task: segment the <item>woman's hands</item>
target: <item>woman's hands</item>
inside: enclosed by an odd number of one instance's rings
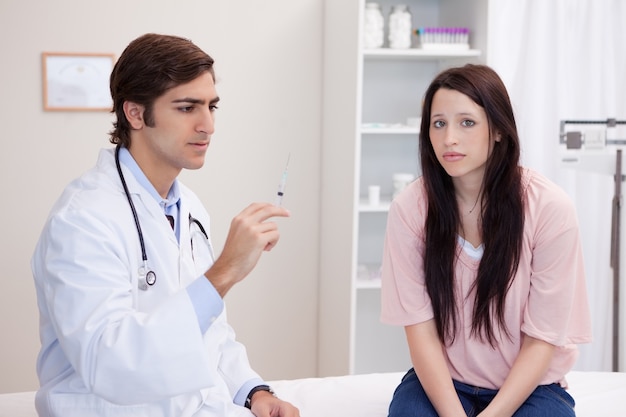
[[[435,325],[434,319],[424,322],[404,327],[414,369],[430,401],[440,417],[466,417],[465,412],[454,387],[451,376],[446,363],[443,347],[439,339]]]
[[[479,417],[502,416],[511,416],[526,400],[539,385],[551,362],[555,348],[555,346],[543,341],[524,334],[520,351],[503,385],[499,390],[497,394],[486,409],[478,415]]]

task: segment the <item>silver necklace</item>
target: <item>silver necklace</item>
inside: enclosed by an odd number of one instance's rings
[[[476,207],[478,202],[480,199],[480,195],[479,195],[476,200],[472,208],[469,210],[468,214],[472,214],[472,213]]]

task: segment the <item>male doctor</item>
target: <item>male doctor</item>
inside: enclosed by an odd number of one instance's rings
[[[112,70],[110,85],[116,121],[109,140],[117,147],[101,151],[96,166],[68,186],[51,211],[31,260],[40,311],[40,337],[42,345],[37,364],[40,386],[35,399],[39,416],[87,417],[92,416],[220,416],[299,417],[296,407],[275,397],[269,386],[250,368],[245,348],[235,340],[233,331],[226,319],[223,298],[232,286],[246,277],[256,264],[263,251],[272,250],[279,238],[277,227],[269,218],[289,216],[288,210],[266,203],[253,203],[233,219],[221,256],[214,260],[208,234],[209,217],[198,197],[176,179],[181,170],[201,168],[214,130],[214,114],[218,102],[212,58],[187,39],[150,33],[131,41]]]

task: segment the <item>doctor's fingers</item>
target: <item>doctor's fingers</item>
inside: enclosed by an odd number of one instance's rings
[[[225,254],[231,259],[253,257],[259,257],[262,250],[270,250],[278,241],[280,236],[277,225],[272,222],[256,223],[253,221],[242,219],[233,221],[224,245],[223,254]]]
[[[257,202],[251,204],[242,211],[238,216],[249,217],[257,221],[258,222],[262,222],[272,217],[289,217],[291,212],[283,207],[278,206],[268,203]]]
[[[289,212],[281,208],[268,205],[263,205],[259,203],[258,205],[251,205],[232,219],[228,236],[235,240],[242,238],[248,239],[265,233],[277,231],[279,226],[274,222],[267,220],[271,217],[275,217],[276,213],[279,215],[285,214],[288,216]]]
[[[265,222],[254,226],[231,230],[224,247],[234,247],[243,255],[247,252],[251,252],[263,250],[268,251],[275,246],[280,238],[278,227],[275,223],[269,222]]]
[[[278,230],[278,226],[272,222],[266,222],[261,225],[258,229],[258,238],[261,243],[266,242],[263,248],[264,251],[270,251],[278,242],[280,238],[280,234]]]

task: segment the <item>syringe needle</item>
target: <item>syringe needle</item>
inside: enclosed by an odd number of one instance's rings
[[[280,181],[279,184],[276,198],[275,203],[276,206],[281,206],[286,184],[288,168],[290,158],[290,154],[289,152],[286,165]]]

